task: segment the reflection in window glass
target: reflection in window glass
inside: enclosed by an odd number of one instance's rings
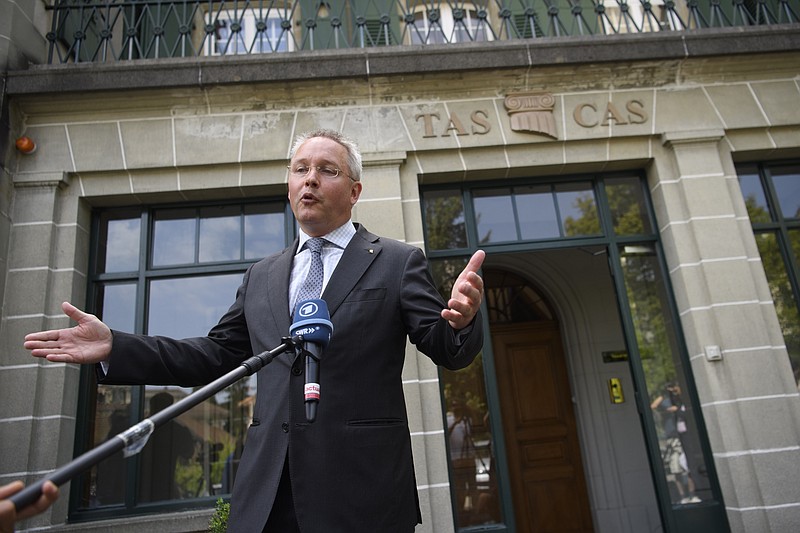
[[[432,250],[443,250],[465,248],[467,244],[465,217],[463,199],[460,190],[427,191],[423,197],[426,228],[426,236],[428,247]]]
[[[100,444],[124,431],[136,423],[137,419],[133,413],[133,386],[116,386],[98,385],[96,391],[97,400],[95,405],[94,428],[94,443]],[[123,451],[119,451],[95,466],[88,475],[89,479],[83,486],[90,489],[80,498],[84,507],[92,507],[123,504],[126,496],[126,488],[125,483],[127,462],[124,458]]]
[[[465,527],[498,523],[502,520],[497,476],[495,470],[494,452],[484,375],[482,352],[467,368],[455,372],[440,368],[440,382],[445,405],[451,480],[450,486],[456,509],[458,527]],[[466,258],[431,261],[431,270],[434,281],[443,298],[448,298],[454,281],[466,264]]]
[[[177,338],[204,336],[218,321],[233,303],[237,289],[242,280],[242,273],[153,280],[150,284],[150,298],[148,310],[148,335],[166,335]]]
[[[782,216],[786,218],[800,218],[800,166],[790,166],[786,167],[775,167],[771,168],[772,176],[772,180],[779,202]]]
[[[522,239],[543,239],[559,237],[560,233],[553,195],[550,186],[531,186],[529,187],[515,187],[514,194]]]
[[[105,241],[106,245],[104,257],[105,263],[104,272],[118,272],[133,271],[139,269],[140,229],[141,225],[139,217],[127,219],[106,219],[101,221],[107,236]]]
[[[252,417],[249,403],[243,400],[255,395],[255,375],[250,379],[235,384],[213,398],[183,414],[169,428],[162,443],[153,433],[154,445],[148,444],[141,453],[139,498],[145,501],[199,497],[204,495],[230,492],[233,476],[232,465],[238,463],[243,443],[243,432]],[[148,335],[166,335],[179,338],[205,335],[228,309],[242,280],[242,274],[233,274],[157,280],[151,282]],[[169,402],[180,400],[193,391],[176,387],[146,387],[145,395],[151,410],[159,410]],[[207,457],[197,452],[199,447],[206,451]]]
[[[483,357],[481,352],[469,367],[458,371],[441,370],[441,381],[446,409],[446,425],[451,473],[451,490],[457,514],[457,527],[466,527],[501,523],[502,519],[492,443],[492,434],[484,380]]]
[[[154,431],[147,443],[139,454],[139,468],[138,501],[149,502],[201,497],[204,486],[203,471],[202,455],[197,453],[201,447],[209,445],[205,440],[213,425],[202,416],[206,406],[198,406],[174,419],[168,421]],[[192,392],[175,387],[147,387],[145,395],[146,418],[168,407]]]
[[[672,503],[677,504],[695,503],[712,497],[708,475],[698,437],[698,432],[694,415],[695,407],[686,393],[685,372],[682,366],[667,299],[664,276],[651,245],[625,246],[620,249],[621,261],[629,307],[635,331],[636,341],[648,391],[651,410],[656,425],[663,463],[663,468]]]
[[[556,186],[556,192],[557,204],[562,224],[564,235],[569,237],[597,235],[601,234],[600,225],[592,183],[587,182]]]
[[[640,181],[635,177],[623,178],[606,179],[605,185],[614,230],[617,235],[639,235],[652,233],[646,211],[645,202]]]
[[[211,262],[239,260],[241,251],[241,212],[239,206],[216,206],[200,209],[199,262]]]
[[[745,202],[749,217],[752,223],[767,222],[771,221],[769,209],[762,184],[756,168],[747,167],[747,171],[742,173],[743,169],[739,169],[739,182]]]
[[[484,244],[517,240],[515,214],[509,189],[491,189],[489,190],[478,190],[473,193],[473,199],[479,244]]]
[[[244,248],[245,259],[259,259],[282,249],[285,245],[285,218],[282,204],[260,204],[256,205],[246,205],[244,212],[244,237],[245,241]]]
[[[98,385],[88,390],[96,390],[96,402],[91,403],[94,410],[93,418],[93,445],[102,443],[130,427],[137,421],[133,412],[133,387]],[[125,476],[126,464],[121,451],[101,462],[83,476],[81,500],[81,507],[91,507],[123,504],[125,500]],[[97,291],[97,313],[110,328],[131,333],[135,331],[136,291],[136,283],[103,284]],[[96,384],[92,375],[92,386]]]
[[[129,333],[135,332],[136,291],[137,287],[136,283],[119,283],[117,284],[107,284],[99,288],[99,301],[102,302],[101,314],[105,323],[112,329]]]
[[[467,260],[462,258],[430,261],[429,265],[434,282],[438,291],[446,302],[450,297],[453,285],[457,277],[467,264]]]
[[[195,245],[196,213],[195,209],[156,210],[153,233],[153,255],[152,262],[153,266],[164,266],[193,263],[195,259]]]
[[[794,290],[798,282],[797,264],[800,257],[800,204],[800,165],[741,164],[736,167],[742,193],[754,231],[756,240],[787,350],[793,372],[794,381],[800,386],[800,312],[798,308],[798,296]]]
[[[796,382],[800,385],[800,314],[791,285],[788,272],[779,247],[777,234],[773,232],[764,232],[756,234],[756,240],[770,290],[784,338],[784,342],[789,355]],[[800,250],[800,230],[790,231],[790,239],[793,253],[796,259]]]

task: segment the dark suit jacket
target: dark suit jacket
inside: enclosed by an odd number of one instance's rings
[[[439,316],[445,305],[432,283],[424,254],[416,247],[379,237],[356,224],[357,231],[343,255],[322,296],[329,308],[333,328],[332,339],[322,355],[320,366],[321,396],[315,423],[306,422],[303,398],[304,373],[300,361],[285,353],[257,373],[258,392],[255,409],[233,491],[229,527],[231,532],[261,532],[271,509],[284,461],[288,457],[295,506],[302,533],[409,532],[421,521],[401,375],[407,338],[437,364],[454,370],[469,365],[483,345],[480,316],[459,346],[451,326]],[[180,340],[116,333],[105,383],[202,385],[239,365],[247,356],[274,348],[289,331],[288,288],[295,245],[262,260],[248,268],[233,305],[206,337]]]

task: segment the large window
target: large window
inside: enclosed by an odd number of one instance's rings
[[[100,210],[95,216],[93,234],[94,251],[90,290],[90,310],[115,330],[180,338],[205,335],[231,305],[245,269],[255,261],[286,246],[295,231],[284,200],[238,204]],[[231,386],[156,430],[140,454],[125,459],[120,451],[78,479],[75,489],[71,518],[87,519],[203,504],[230,493],[243,444],[244,435],[252,417],[255,383],[253,376]],[[77,452],[84,452],[191,393],[192,389],[170,386],[121,386],[97,385],[92,369],[86,369],[82,387]]]
[[[781,164],[747,164],[737,166],[737,174],[775,306],[796,382],[800,385],[800,313],[797,300],[800,295],[800,200],[800,164],[796,163]]]

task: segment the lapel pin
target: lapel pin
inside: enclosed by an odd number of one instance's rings
[[[371,255],[373,253],[373,249],[370,249],[368,250]]]

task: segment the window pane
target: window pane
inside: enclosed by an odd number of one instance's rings
[[[771,170],[773,183],[780,205],[783,217],[788,218],[800,218],[800,166],[788,166],[786,167],[772,167]]]
[[[217,206],[200,209],[199,262],[211,262],[239,260],[241,255],[241,212],[239,206]]]
[[[447,413],[446,418],[451,476],[451,490],[455,503],[458,527],[476,526],[500,523],[502,519],[492,443],[492,434],[485,385],[482,352],[469,367],[458,371],[442,370],[441,380]]]
[[[140,217],[138,213],[134,216],[129,218],[123,213],[105,214],[101,217],[100,224],[98,263],[97,272],[115,272],[134,271],[139,269],[140,229]]]
[[[202,416],[205,406],[201,404],[176,418],[168,421],[154,431],[139,455],[138,501],[145,502],[193,498],[209,494],[204,485],[202,458],[198,453],[206,428],[203,424]],[[146,408],[145,417],[151,416],[186,396],[192,390],[161,388],[155,390],[151,387],[147,387],[145,404]],[[198,417],[195,413],[199,413],[199,435],[189,430],[186,421]]]
[[[148,335],[165,335],[176,338],[203,336],[213,327],[234,301],[236,291],[242,280],[242,273],[155,280],[150,283],[150,294],[148,310]]]
[[[135,333],[136,283],[124,283],[122,284],[107,284],[99,287],[99,300],[102,304],[97,313],[110,328],[121,331],[131,333]]]
[[[96,407],[94,419],[94,440],[90,446],[97,446],[134,425],[137,421],[133,412],[133,386],[116,386],[98,385]],[[119,505],[125,503],[126,489],[126,471],[128,462],[123,455],[123,451],[119,451],[102,461],[92,470],[89,482],[90,490],[88,499],[84,505],[91,507],[110,505]]]
[[[289,47],[293,42],[291,40],[290,33],[282,29],[282,19],[279,17],[272,16],[267,19],[267,28],[265,32],[259,35],[258,52],[268,52],[274,50],[280,52],[289,51],[293,48]]]
[[[695,408],[686,392],[685,373],[680,356],[672,316],[667,302],[665,280],[654,251],[650,245],[637,246],[625,246],[620,249],[622,267],[631,317],[633,321],[638,349],[647,387],[652,414],[657,429],[663,464],[663,468],[672,503],[677,505],[698,502],[712,497],[709,481],[702,451],[700,447],[694,414]]]
[[[412,32],[412,44],[426,43],[427,44],[440,44],[445,43],[445,38],[439,18],[440,18],[440,10],[436,9],[435,14],[427,10],[423,11],[417,11],[414,16],[415,22],[414,26],[408,29]],[[432,14],[437,21],[436,23],[431,23],[430,18]]]
[[[494,452],[491,444],[493,440],[491,429],[485,383],[483,361],[481,352],[469,367],[458,371],[440,370],[442,392],[447,410],[446,418],[451,476],[451,492],[456,505],[458,527],[500,523],[502,518],[500,508],[501,504],[494,465]],[[454,281],[466,264],[466,258],[430,261],[433,280],[443,298],[448,298]]]
[[[795,381],[800,387],[800,314],[790,282],[786,265],[781,255],[776,234],[771,232],[756,233],[756,240],[773,299],[794,374]],[[790,232],[791,247],[796,260],[800,251],[800,232],[794,230]]]
[[[739,183],[751,223],[770,222],[771,219],[768,205],[762,184],[756,167],[747,166],[737,168]]]
[[[600,226],[592,183],[581,183],[556,186],[557,203],[564,233],[565,236],[588,236],[601,234]]]
[[[473,199],[479,244],[513,241],[517,239],[515,216],[509,189],[492,189],[474,191]]]
[[[515,187],[514,194],[519,221],[519,225],[522,239],[543,239],[559,237],[559,225],[552,191],[549,186]]]
[[[153,266],[164,266],[194,263],[195,256],[196,211],[192,209],[156,210],[155,215],[153,242],[153,257],[152,262]]]
[[[469,35],[471,35],[473,40],[478,41],[486,41],[491,39],[490,33],[486,31],[490,24],[488,19],[481,19],[478,15],[478,11],[471,9],[465,11],[467,27],[469,28]]]
[[[140,466],[139,498],[143,501],[190,498],[230,493],[241,452],[246,428],[252,418],[252,403],[246,399],[256,395],[255,375],[236,383],[178,417],[162,437],[156,438],[157,430],[143,451]],[[242,280],[242,273],[156,280],[150,283],[149,327],[148,334],[169,336],[179,338],[205,335],[228,309]],[[171,400],[178,401],[190,393],[191,389],[176,387],[147,387],[145,394],[151,413]]]
[[[426,192],[424,196],[424,212],[428,245],[433,250],[442,250],[463,248],[467,246],[464,206],[460,190],[445,190]]]
[[[429,263],[431,274],[437,289],[444,300],[447,301],[450,297],[453,284],[460,273],[467,264],[467,260],[463,258],[453,258],[455,259],[435,260],[431,260]]]
[[[631,177],[606,180],[606,191],[612,218],[613,229],[617,235],[632,235],[651,234],[652,230],[646,212],[645,201],[639,179]]]
[[[93,408],[93,431],[86,447],[94,447],[125,430],[137,422],[132,401],[134,388],[129,386],[118,386],[99,385],[88,388],[95,391],[97,401],[89,403]],[[81,501],[81,506],[88,507],[123,504],[125,500],[126,463],[121,450],[100,463],[83,478]],[[95,312],[110,328],[131,333],[135,331],[136,283],[105,284],[98,288]]]
[[[244,231],[245,247],[244,253],[245,259],[260,259],[274,252],[280,251],[285,245],[285,219],[283,204],[258,204],[258,205],[245,205]]]

